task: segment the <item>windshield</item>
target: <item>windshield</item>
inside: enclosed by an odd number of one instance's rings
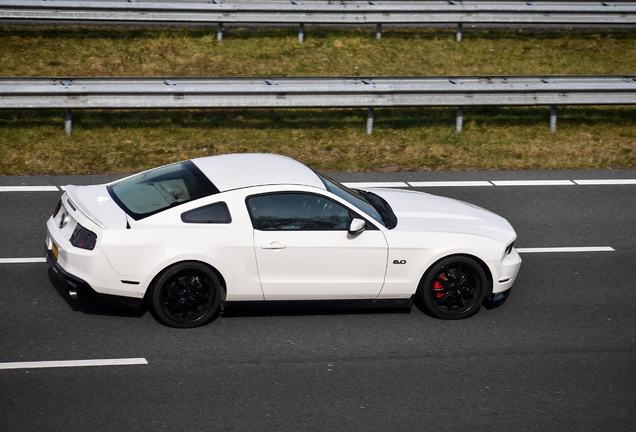
[[[184,161],[147,171],[128,178],[108,186],[108,192],[116,203],[127,213],[136,220],[144,218],[168,208],[220,192],[191,161]]]
[[[350,189],[325,175],[318,172],[315,173],[321,178],[328,190],[348,202],[362,211],[384,226],[390,229],[394,228],[397,224],[397,220],[393,223],[395,216],[388,203],[377,195],[368,192]]]

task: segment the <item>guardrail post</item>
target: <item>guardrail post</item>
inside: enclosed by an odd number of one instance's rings
[[[71,109],[65,109],[65,131],[66,135],[71,135],[72,129],[72,114],[73,114]]]
[[[373,130],[374,112],[374,108],[370,107],[369,109],[368,107],[366,126],[366,130],[367,134],[371,135]]]
[[[463,107],[458,107],[457,109],[456,122],[456,133],[459,134],[462,132],[463,120]]]
[[[550,128],[552,132],[556,131],[557,123],[557,106],[551,106],[550,109]]]
[[[298,37],[299,42],[302,43],[304,42],[304,32],[305,34],[304,28],[304,24],[300,23],[302,24],[299,24]]]
[[[216,38],[217,36],[217,41],[222,41],[223,35],[223,23],[218,23],[217,26],[217,31]]]
[[[382,35],[382,25],[383,24],[380,23],[376,24],[376,39],[379,41],[381,41]]]
[[[456,36],[456,40],[457,42],[461,42],[462,37],[462,33],[463,27],[462,23],[458,23],[457,25]]]

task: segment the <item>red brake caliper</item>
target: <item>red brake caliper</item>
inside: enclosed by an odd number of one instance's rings
[[[442,283],[436,280],[433,284],[432,287],[434,291],[438,291],[443,289],[444,287]],[[437,298],[441,298],[444,295],[443,292],[438,292],[434,293]],[[439,274],[439,278],[446,280],[446,279],[444,276],[440,275]]]

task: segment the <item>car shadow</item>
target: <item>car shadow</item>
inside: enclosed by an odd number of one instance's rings
[[[423,304],[418,295],[414,297],[413,302],[407,300],[374,302],[370,301],[351,301],[347,300],[337,301],[277,301],[229,302],[209,323],[213,322],[220,318],[282,316],[341,315],[390,314],[410,314],[414,305],[420,312],[432,318],[436,318]],[[85,302],[71,298],[66,287],[57,277],[53,270],[49,269],[48,276],[51,283],[55,289],[73,311],[87,314],[119,317],[142,318],[146,313],[150,312],[154,319],[161,322],[145,304],[140,308],[129,308],[112,305]],[[495,301],[485,299],[481,306],[488,310],[492,310],[504,305],[510,294],[510,289],[502,299]]]
[[[377,304],[366,301],[333,301],[305,301],[231,302],[226,304],[221,314],[222,318],[243,317],[279,316],[335,315],[368,314],[409,314],[411,310],[410,302],[398,302]]]
[[[475,314],[479,313],[479,309],[483,308],[489,311],[497,308],[503,305],[506,301],[510,294],[510,290],[508,290],[502,298],[496,301],[493,301],[486,297],[482,302]],[[419,295],[414,297],[414,305],[425,315],[431,318],[440,319],[440,318],[431,313],[425,305],[424,302]],[[470,319],[473,315],[462,319]]]
[[[503,295],[503,297],[495,301],[492,300],[487,298],[483,301],[482,306],[486,308],[488,310],[492,310],[497,308],[501,306],[506,302],[509,297],[511,293],[512,289],[508,289]]]

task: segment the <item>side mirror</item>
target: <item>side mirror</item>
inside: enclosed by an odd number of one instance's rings
[[[364,231],[366,227],[366,221],[363,220],[358,218],[353,218],[350,224],[348,231],[348,233],[352,235],[356,235]]]

